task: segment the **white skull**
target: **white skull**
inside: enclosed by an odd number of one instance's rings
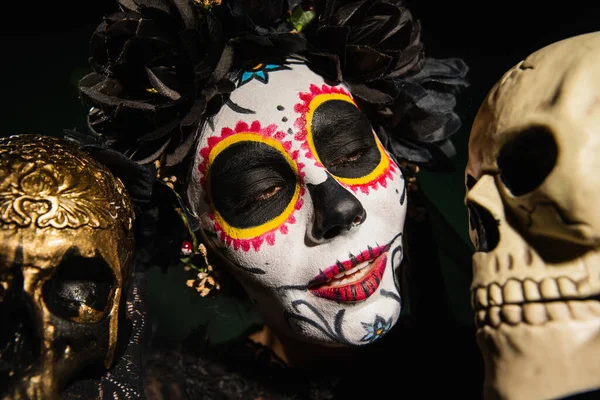
[[[600,32],[566,39],[538,50],[508,71],[492,89],[482,104],[474,121],[469,144],[469,159],[466,171],[466,203],[469,209],[472,241],[477,249],[473,257],[472,297],[477,327],[477,340],[485,361],[486,372],[484,390],[485,398],[532,399],[554,398],[600,387],[600,252],[600,210],[597,206],[600,196],[600,44]]]

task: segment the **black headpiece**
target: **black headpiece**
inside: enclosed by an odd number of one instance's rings
[[[217,112],[235,86],[229,78],[232,71],[266,59],[293,55],[303,58],[311,69],[334,83],[346,82],[362,110],[367,113],[376,131],[387,148],[398,160],[405,160],[434,169],[446,168],[454,150],[448,138],[460,128],[460,121],[454,110],[456,92],[466,86],[466,65],[459,59],[438,60],[426,57],[420,38],[421,25],[400,0],[314,0],[291,4],[284,0],[228,0],[211,3],[198,0],[118,0],[120,10],[105,17],[92,35],[90,63],[93,71],[82,79],[79,86],[82,101],[90,107],[89,124],[92,132],[101,135],[106,144],[140,164],[149,164],[160,158],[167,167],[177,165],[187,156],[198,133],[198,124],[207,116]]]
[[[467,86],[467,67],[461,59],[436,59],[426,56],[424,46],[420,39],[421,25],[400,0],[265,0],[123,0],[118,0],[118,11],[105,17],[92,35],[90,64],[93,71],[81,79],[79,87],[81,99],[89,108],[87,133],[68,132],[68,137],[75,138],[100,155],[129,188],[132,198],[148,210],[156,212],[149,204],[153,192],[157,161],[163,167],[184,170],[203,122],[221,108],[235,88],[234,73],[250,65],[271,60],[283,60],[291,56],[302,59],[312,69],[333,84],[342,82],[347,85],[360,108],[366,113],[384,146],[400,165],[405,161],[435,171],[449,170],[454,150],[450,137],[460,128],[461,122],[455,111],[457,93]],[[152,246],[157,237],[150,235],[146,242]],[[176,206],[185,208],[175,193]]]

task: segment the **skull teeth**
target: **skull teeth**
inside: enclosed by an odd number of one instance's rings
[[[502,323],[513,325],[524,323],[531,325],[541,325],[550,321],[582,320],[591,318],[600,317],[600,301],[589,297],[586,285],[582,283],[577,283],[567,277],[560,277],[556,278],[547,278],[538,283],[528,278],[523,281],[515,279],[510,279],[502,286],[495,282],[485,287],[475,288],[472,292],[472,301],[475,312],[475,321],[478,328],[487,325],[497,327]]]
[[[487,309],[478,310],[475,314],[475,320],[477,327],[481,328],[486,325],[496,328],[503,323],[510,325],[524,324],[531,325],[542,325],[548,322],[553,321],[583,320],[600,317],[600,301],[592,300],[585,300],[583,301],[557,301],[545,303],[506,304],[502,306],[492,306]]]
[[[584,283],[577,283],[565,276],[556,278],[546,278],[540,282],[536,282],[531,279],[526,279],[522,281],[515,279],[509,279],[502,287],[497,283],[493,283],[485,287],[480,287],[472,289],[472,304],[475,311],[494,306],[502,306],[506,304],[519,304],[542,301],[546,302],[554,300],[582,300],[590,296]]]

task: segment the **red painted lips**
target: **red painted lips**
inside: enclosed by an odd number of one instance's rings
[[[373,294],[377,289],[383,276],[387,263],[387,251],[389,246],[381,246],[376,248],[370,248],[356,256],[351,256],[349,260],[342,262],[336,262],[336,264],[320,272],[321,273],[310,281],[308,288],[313,294],[319,297],[346,302],[352,302],[364,300]]]

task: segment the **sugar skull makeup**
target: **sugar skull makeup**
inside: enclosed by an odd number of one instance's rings
[[[401,298],[394,275],[403,257],[402,234],[406,211],[405,182],[400,170],[379,142],[368,120],[356,105],[345,85],[331,86],[303,64],[274,65],[260,64],[241,74],[230,101],[205,127],[196,149],[196,157],[186,197],[209,239],[228,262],[231,273],[239,279],[271,327],[306,341],[329,345],[364,345],[380,338],[397,322],[401,307]]]

